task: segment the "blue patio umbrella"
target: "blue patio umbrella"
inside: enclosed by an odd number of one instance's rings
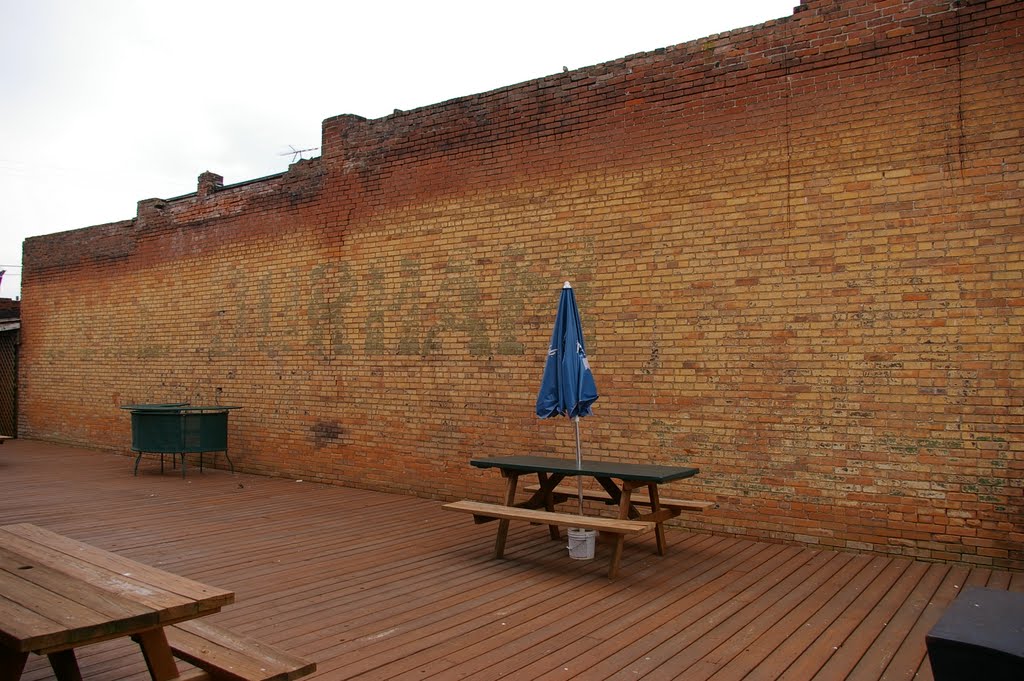
[[[573,290],[569,282],[565,282],[561,295],[542,380],[536,403],[536,413],[541,419],[562,415],[571,418],[575,426],[577,467],[582,465],[579,423],[579,417],[592,415],[591,406],[599,397],[586,353],[581,323]],[[577,475],[580,515],[583,511],[582,479]]]

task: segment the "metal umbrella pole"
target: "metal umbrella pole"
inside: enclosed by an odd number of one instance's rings
[[[574,417],[576,444],[576,462],[578,470],[582,469],[582,462],[581,445],[579,423],[579,416]],[[582,475],[576,475],[578,491],[579,515],[583,516],[583,494]]]

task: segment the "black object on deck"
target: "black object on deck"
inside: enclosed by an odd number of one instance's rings
[[[987,681],[1018,681],[1024,678],[1024,593],[967,586],[950,605],[926,637],[927,648],[935,681],[959,681],[967,679],[983,679]]]

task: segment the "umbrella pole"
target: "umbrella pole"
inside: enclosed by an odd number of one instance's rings
[[[576,461],[578,470],[582,468],[582,461],[581,446],[579,424],[579,417],[577,414],[574,418],[576,442]],[[579,504],[579,515],[583,516],[583,494],[582,477],[577,475],[578,498]]]

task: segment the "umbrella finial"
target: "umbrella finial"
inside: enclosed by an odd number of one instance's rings
[[[572,287],[569,281],[565,281],[564,286],[563,284],[563,289],[571,289]]]

